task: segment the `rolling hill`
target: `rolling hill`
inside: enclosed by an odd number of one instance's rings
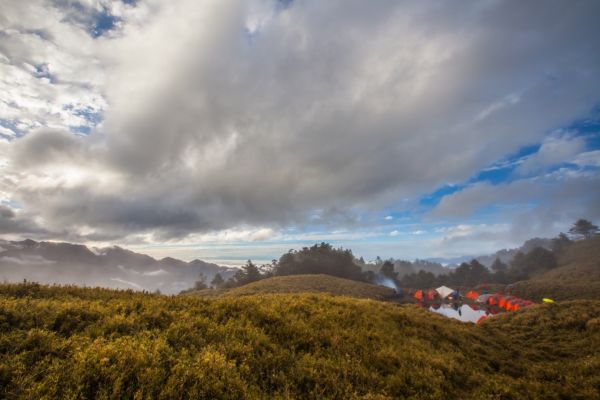
[[[520,296],[531,298],[551,297],[556,300],[583,299],[600,299],[600,235],[590,239],[576,242],[566,248],[564,253],[560,255],[558,261],[559,267],[542,273],[527,280],[515,283],[511,292]]]
[[[600,365],[600,301],[579,301],[537,306],[489,320],[480,325],[464,324],[412,306],[320,294],[265,294],[208,299],[195,296],[159,296],[130,291],[49,287],[33,284],[0,285],[0,397],[10,399],[48,398],[119,399],[147,398],[166,399],[200,398],[223,399],[290,399],[294,398],[395,399],[524,399],[599,398],[600,378],[597,372]]]
[[[235,288],[224,290],[206,290],[195,292],[190,292],[190,294],[209,296],[243,296],[261,294],[294,293],[325,293],[329,294],[360,298],[364,298],[381,299],[394,294],[394,290],[386,287],[327,275],[310,275],[303,275],[279,276],[265,279]]]

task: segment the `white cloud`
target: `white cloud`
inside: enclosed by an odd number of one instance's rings
[[[0,257],[0,261],[13,263],[21,265],[44,265],[55,264],[55,261],[45,259],[45,258],[39,255],[27,255],[25,254],[18,257],[14,257],[6,256]]]
[[[162,269],[157,270],[144,272],[143,271],[142,275],[147,276],[161,276],[170,274],[166,271]]]
[[[595,167],[600,167],[600,150],[590,151],[581,153],[576,155],[571,161],[573,163],[582,167],[590,166]]]
[[[138,290],[143,290],[143,287],[138,284],[134,282],[124,280],[120,278],[111,278],[110,280],[115,282],[123,284],[134,288]]]
[[[101,113],[107,106],[103,95],[104,75],[103,62],[97,54],[99,42],[95,42],[86,31],[76,24],[69,23],[65,8],[55,6],[50,2],[38,0],[30,1],[3,1],[0,22],[0,122],[9,123],[24,133],[39,127],[63,128],[76,127],[87,129],[93,128],[94,124],[86,115]]]
[[[437,206],[431,211],[429,218],[433,220],[444,219],[452,220],[456,219],[485,218],[492,215],[495,220],[500,219],[506,221],[503,231],[491,231],[484,225],[485,234],[472,234],[472,225],[458,225],[453,232],[439,231],[446,234],[447,240],[462,237],[475,242],[482,239],[495,240],[501,247],[503,243],[518,243],[535,236],[549,237],[567,229],[572,222],[579,218],[586,218],[593,221],[600,219],[600,178],[597,173],[570,169],[561,169],[539,177],[518,180],[508,183],[493,185],[482,182],[471,185],[460,191],[443,197]]]
[[[517,171],[522,174],[526,174],[537,173],[549,167],[568,161],[585,149],[585,138],[578,136],[572,133],[566,133],[551,136],[545,139],[540,148],[536,153],[528,157],[518,166]]]
[[[208,242],[250,242],[263,241],[274,237],[276,233],[272,228],[264,227],[255,229],[253,228],[241,227],[243,228],[234,228],[203,234],[199,234],[191,235],[188,239],[188,241],[201,243]]]

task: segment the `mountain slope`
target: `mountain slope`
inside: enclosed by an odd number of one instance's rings
[[[232,269],[196,260],[185,262],[171,258],[157,260],[149,256],[115,246],[103,248],[89,248],[83,245],[55,242],[37,242],[32,240],[16,241],[0,241],[0,279],[11,282],[18,282],[24,279],[44,283],[72,284],[153,291],[159,290],[165,293],[174,294],[191,287],[202,273],[209,281],[216,273],[220,273],[226,278],[234,273]]]
[[[556,300],[581,299],[600,299],[600,235],[593,238],[576,242],[566,248],[564,253],[560,256],[558,261],[559,267],[543,273],[526,281],[518,282],[513,285],[512,293],[530,298],[550,297]]]
[[[582,301],[533,307],[490,320],[480,325],[464,324],[412,306],[400,306],[389,303],[318,294],[231,296],[209,300],[192,296],[170,297],[96,289],[52,288],[30,285],[0,285],[0,397],[13,399],[26,398],[165,398],[224,398],[465,399],[528,399],[599,398],[600,301]]]

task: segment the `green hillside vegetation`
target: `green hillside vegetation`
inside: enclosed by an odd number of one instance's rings
[[[511,292],[520,296],[531,298],[551,297],[556,300],[583,299],[600,299],[600,235],[592,238],[575,242],[566,247],[558,258],[558,267],[536,275],[526,281],[516,282]]]
[[[344,398],[383,399],[528,399],[600,398],[600,301],[578,301],[539,306],[499,317],[479,325],[461,323],[410,305],[404,306],[378,301],[320,294],[283,294],[231,296],[210,299],[194,296],[171,297],[100,289],[55,288],[31,284],[0,285],[0,398],[15,399],[59,398],[64,399],[210,399],[217,398],[240,399]]]
[[[394,290],[386,287],[332,276],[321,274],[316,275],[311,274],[307,275],[301,275],[279,276],[268,278],[231,289],[221,290],[205,290],[187,293],[208,296],[239,296],[261,294],[292,293],[325,293],[344,296],[360,298],[382,299],[394,295]]]

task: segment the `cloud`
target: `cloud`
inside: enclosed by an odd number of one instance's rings
[[[452,226],[447,226],[436,230],[436,232],[442,234],[441,242],[445,244],[454,243],[461,241],[484,240],[488,240],[490,232],[491,233],[505,232],[509,226],[508,224],[460,224]]]
[[[166,271],[162,269],[157,270],[144,272],[143,271],[142,275],[147,276],[161,276],[170,274]]]
[[[0,205],[0,234],[11,234],[22,235],[32,237],[45,237],[51,233],[40,225],[38,221],[36,221],[33,215],[26,212],[16,212],[16,210],[8,206]]]
[[[571,162],[579,166],[584,167],[589,166],[596,167],[600,167],[600,150],[590,151],[581,153],[574,157]]]
[[[517,172],[524,174],[538,173],[548,168],[567,161],[580,153],[584,150],[586,145],[585,138],[568,133],[560,135],[553,135],[545,139],[538,151],[524,160],[517,168]]]
[[[508,183],[494,185],[482,182],[471,185],[460,191],[444,197],[430,213],[428,219],[446,219],[485,218],[490,215],[496,220],[503,220],[507,223],[501,231],[485,232],[474,235],[460,235],[471,241],[483,239],[516,244],[534,236],[546,237],[567,229],[572,222],[579,218],[594,220],[600,219],[600,178],[597,173],[589,173],[579,170],[561,169],[539,177],[518,180]]]
[[[61,6],[11,0],[0,22],[10,28],[0,36],[2,110],[7,110],[0,118],[14,125],[24,137],[10,140],[9,163],[0,169],[5,177],[0,190],[26,210],[28,217],[56,236],[66,231],[82,237],[113,238],[149,235],[154,240],[177,240],[194,235],[213,235],[218,240],[263,240],[283,227],[313,224],[315,212],[321,217],[317,223],[344,226],[361,223],[361,216],[435,188],[444,183],[463,181],[480,169],[527,144],[541,141],[545,133],[586,113],[596,104],[600,90],[600,29],[595,18],[600,6],[591,1],[574,8],[560,1],[514,5],[504,2],[472,2],[469,13],[459,12],[451,4],[414,2],[312,1],[294,2],[288,8],[265,12],[263,4],[219,0],[166,2],[151,0],[113,11],[120,21],[113,32],[95,40],[85,28],[90,24]],[[464,192],[464,205],[445,197],[437,213],[468,211],[500,194],[479,185]],[[545,143],[530,168],[540,169],[566,155],[574,156],[575,137],[560,143]],[[92,132],[87,137],[73,137],[67,128],[85,126]],[[93,10],[102,10],[105,2],[91,2]],[[102,123],[88,116],[102,114]]]
[[[43,257],[39,255],[21,255],[18,257],[14,257],[6,256],[0,257],[0,261],[12,263],[22,265],[48,265],[57,263],[51,260],[48,260]]]
[[[15,217],[16,215],[14,211],[9,207],[1,205],[0,206],[0,218],[11,219]]]
[[[134,288],[138,290],[143,290],[143,287],[138,284],[134,282],[127,281],[120,278],[111,278],[110,280],[115,282],[123,284]]]
[[[271,228],[264,227],[255,229],[241,227],[243,228],[233,228],[222,230],[218,232],[214,232],[194,235],[189,238],[190,239],[197,242],[249,242],[263,241],[272,238],[276,236],[276,232]]]
[[[79,9],[73,5],[82,3],[56,1],[31,0],[26,2],[18,1],[3,1],[0,19],[0,124],[2,128],[0,135],[10,139],[40,127],[67,128],[88,132],[96,125],[98,117],[106,107],[106,101],[103,95],[103,62],[97,54],[97,47],[92,38],[80,25],[73,23],[72,12]]]

